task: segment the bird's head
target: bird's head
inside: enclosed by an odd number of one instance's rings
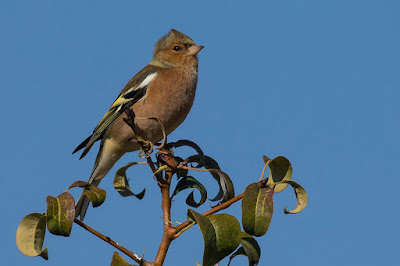
[[[167,67],[197,67],[197,54],[205,47],[200,45],[196,45],[194,41],[189,37],[182,33],[174,29],[172,29],[158,41],[155,46],[153,59],[151,64]]]

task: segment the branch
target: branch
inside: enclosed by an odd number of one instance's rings
[[[166,161],[161,162],[158,158],[156,163],[153,162],[150,156],[152,152],[152,143],[141,139],[137,132],[134,121],[135,115],[131,108],[125,111],[127,118],[123,119],[131,128],[136,136],[141,147],[141,152],[144,151],[148,163],[157,180],[161,191],[162,197],[161,208],[162,206],[164,228],[163,229],[163,236],[155,260],[147,265],[159,266],[163,265],[167,252],[172,241],[178,237],[184,231],[189,228],[192,224],[188,221],[185,222],[176,227],[171,226],[171,209],[170,186],[172,177],[177,168],[182,168],[200,171],[209,171],[207,170],[193,169],[186,166],[170,166]],[[207,216],[229,207],[232,204],[242,199],[244,192],[226,202],[219,205],[202,214],[203,216]],[[166,176],[162,176],[161,172],[157,172],[157,170],[160,166],[165,164],[169,167],[164,170]],[[172,151],[164,149],[166,155],[171,155]],[[121,250],[123,252],[132,258],[132,256]],[[126,251],[136,256],[138,256],[127,250]],[[161,126],[163,128],[162,123]],[[164,128],[163,131],[165,133]]]
[[[130,251],[124,247],[120,245],[114,241],[109,237],[105,236],[87,225],[81,221],[75,218],[74,221],[77,224],[94,235],[111,245],[113,246],[125,254],[136,262],[143,266],[149,266],[153,265],[153,264],[146,261],[142,258],[136,254]]]
[[[158,252],[154,261],[149,264],[159,266],[163,265],[164,261],[170,245],[176,232],[176,230],[170,225],[171,217],[170,210],[171,212],[170,185],[173,173],[171,168],[165,169],[165,177],[163,177],[162,173],[156,171],[160,166],[160,162],[157,161],[157,166],[152,160],[150,155],[153,150],[153,146],[151,142],[145,141],[139,136],[134,122],[135,116],[134,112],[130,109],[127,109],[125,112],[127,116],[124,120],[131,128],[135,135],[141,147],[141,152],[144,151],[147,162],[156,178],[161,191],[162,197],[161,208],[162,206],[164,228],[163,231],[163,235]],[[165,130],[161,122],[159,122],[164,135],[164,142],[166,139]]]
[[[207,216],[218,212],[222,210],[227,208],[234,203],[242,199],[244,192],[237,196],[207,211],[201,214],[204,216]],[[179,236],[182,230],[191,225],[189,221],[187,221],[181,224],[174,228],[178,231],[175,235],[174,238],[180,237]]]
[[[163,236],[156,257],[154,261],[155,265],[163,265],[164,261],[170,245],[173,240],[176,233],[176,229],[171,226],[171,208],[170,189],[170,185],[173,173],[170,169],[165,171],[165,178],[166,184],[159,184],[162,195],[162,200],[161,204],[163,215],[163,221],[164,225],[163,230]]]

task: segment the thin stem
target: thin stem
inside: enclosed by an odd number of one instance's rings
[[[261,182],[264,176],[265,172],[265,171],[267,167],[272,161],[273,160],[268,160],[265,164],[261,174],[261,176],[259,180],[259,182]]]
[[[146,266],[150,266],[154,264],[151,263],[146,261],[142,258],[136,254],[130,251],[124,247],[120,245],[114,241],[109,237],[105,236],[87,225],[81,221],[75,218],[74,221],[77,224],[94,235],[111,245],[122,252],[128,256],[140,265]]]
[[[149,155],[147,158],[147,162],[151,169],[154,174],[157,170],[154,163]],[[166,182],[163,178],[161,174],[161,172],[157,173],[156,172],[155,176],[158,182],[158,183],[165,184],[166,184]],[[143,146],[142,147],[143,149]]]
[[[176,233],[173,237],[175,239],[179,237],[182,233],[189,229],[194,225],[196,224],[193,222],[191,223],[187,226]]]
[[[242,199],[244,192],[237,196],[215,207],[201,214],[204,216],[207,216],[215,213],[227,208],[234,203]],[[188,221],[185,222],[175,227],[176,230],[178,230],[178,235],[179,233],[179,232],[190,225],[190,222]]]

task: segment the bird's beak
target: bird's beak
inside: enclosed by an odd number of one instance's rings
[[[193,45],[189,47],[188,50],[188,55],[193,56],[198,54],[196,53],[198,53],[205,47],[201,45]]]

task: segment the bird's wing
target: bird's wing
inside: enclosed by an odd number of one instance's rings
[[[80,158],[80,159],[84,157],[93,145],[97,140],[101,139],[104,133],[114,121],[130,107],[137,102],[144,99],[146,95],[147,88],[151,81],[157,76],[157,72],[153,69],[147,69],[145,68],[137,74],[124,88],[121,93],[111,106],[94,130],[92,135],[83,141],[73,152],[74,153],[84,148],[84,150]]]

